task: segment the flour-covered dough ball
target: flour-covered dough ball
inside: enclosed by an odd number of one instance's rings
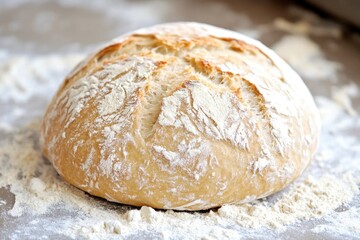
[[[44,155],[50,160],[59,174],[71,184],[93,195],[105,198],[110,201],[137,206],[149,206],[162,209],[201,210],[228,204],[245,202],[264,197],[282,189],[299,176],[310,162],[317,148],[320,128],[319,115],[311,95],[301,79],[288,65],[273,52],[257,41],[238,33],[199,23],[170,23],[143,29],[121,36],[87,58],[69,74],[53,99],[43,119],[42,132],[42,147]]]

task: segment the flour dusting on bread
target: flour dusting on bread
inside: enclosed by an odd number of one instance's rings
[[[319,117],[311,95],[298,75],[274,53],[260,43],[243,35],[203,24],[187,23],[175,23],[141,30],[125,35],[107,45],[84,61],[68,76],[50,106],[44,120],[43,132],[44,142],[43,146],[45,155],[50,159],[58,172],[69,182],[92,194],[123,203],[140,206],[146,205],[158,208],[166,208],[182,210],[193,210],[204,209],[253,198],[266,196],[283,188],[301,174],[311,159],[317,147],[319,131]]]

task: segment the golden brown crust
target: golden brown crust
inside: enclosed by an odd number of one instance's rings
[[[139,206],[146,205],[156,208],[188,210],[207,209],[225,204],[241,202],[266,196],[283,188],[301,174],[315,153],[319,136],[319,118],[313,99],[299,77],[281,60],[265,47],[243,36],[205,25],[189,23],[163,25],[157,28],[141,30],[105,47],[89,58],[67,77],[45,114],[42,129],[42,147],[44,155],[51,161],[58,172],[70,183],[94,195],[121,203]]]

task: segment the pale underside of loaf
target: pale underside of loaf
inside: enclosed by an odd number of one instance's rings
[[[259,43],[244,36],[206,25],[190,23],[176,23],[138,31],[119,38],[92,55],[75,69],[67,78],[50,105],[44,118],[43,131],[43,145],[44,153],[63,177],[72,184],[94,195],[103,197],[111,201],[140,206],[147,205],[158,208],[186,210],[205,209],[231,203],[243,202],[268,195],[281,189],[300,175],[311,159],[317,147],[319,128],[319,121],[315,105],[309,92],[297,74],[272,52]]]

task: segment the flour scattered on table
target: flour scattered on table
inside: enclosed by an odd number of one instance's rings
[[[358,233],[359,235],[360,231],[360,208],[352,207],[344,212],[340,212],[334,216],[328,216],[323,219],[326,221],[324,224],[320,224],[313,228],[312,231],[313,232],[317,233],[322,232],[327,232],[331,237],[338,236],[341,238],[342,233],[343,234],[345,235],[349,232]]]
[[[0,200],[0,206],[7,204],[7,201],[3,200]]]
[[[318,44],[317,44],[308,37],[301,35],[287,35],[282,38],[279,42],[275,43],[272,47],[272,49],[291,65],[301,76],[308,80],[328,80],[335,81],[337,77],[337,73],[341,68],[341,64],[326,59],[321,49]]]
[[[344,86],[338,87],[333,87],[332,92],[332,98],[346,110],[351,116],[355,116],[358,114],[357,112],[352,105],[352,101],[351,98],[356,97],[358,97],[360,93],[359,89],[355,83],[351,83]]]
[[[59,83],[63,76],[65,71],[69,70],[83,58],[83,55],[79,54],[70,54],[72,55],[61,56],[55,55],[44,57],[35,57],[31,58],[26,56],[15,56],[8,58],[0,59],[0,100],[3,102],[13,101],[19,103],[24,103],[28,101],[30,97],[34,97],[34,95],[43,95],[48,92],[53,93],[57,90]],[[51,94],[50,94],[45,97],[51,98]]]

